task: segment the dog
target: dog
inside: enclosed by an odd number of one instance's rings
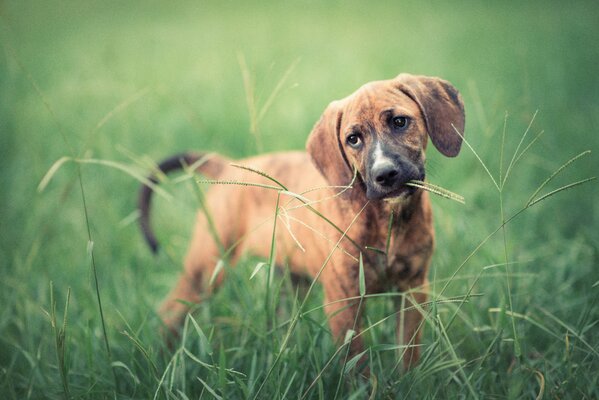
[[[276,264],[289,267],[292,273],[319,279],[324,290],[325,308],[333,338],[340,344],[349,330],[356,332],[350,346],[350,354],[359,354],[364,346],[359,333],[360,305],[360,257],[363,262],[363,280],[368,294],[397,289],[407,295],[396,306],[405,308],[397,319],[398,342],[407,346],[402,359],[405,369],[418,362],[423,318],[421,305],[427,301],[428,271],[435,243],[432,210],[427,192],[406,184],[412,180],[425,180],[425,153],[429,137],[438,151],[448,157],[455,157],[460,151],[465,121],[464,105],[459,92],[447,81],[433,77],[400,74],[393,79],[367,83],[349,96],[329,104],[307,138],[307,152],[288,152],[263,155],[236,161],[239,165],[254,169],[240,168],[223,156],[189,153],[174,156],[157,165],[163,174],[188,166],[207,178],[221,181],[250,183],[255,186],[237,185],[212,185],[206,194],[204,205],[209,213],[199,212],[180,279],[161,307],[159,313],[168,331],[177,333],[191,305],[201,302],[225,277],[221,269],[214,280],[215,267],[227,249],[232,265],[242,254],[249,253],[269,259],[275,209],[279,208],[279,224],[275,230]],[[151,186],[143,185],[139,197],[140,222],[143,234],[151,248],[156,251],[158,244],[150,225]],[[273,180],[254,172],[261,171],[277,181],[285,191],[272,190]],[[149,178],[156,185],[156,174]]]

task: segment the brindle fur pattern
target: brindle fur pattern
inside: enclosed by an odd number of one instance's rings
[[[346,299],[359,297],[359,256],[363,256],[367,293],[395,290],[409,293],[396,305],[408,308],[398,312],[398,343],[418,345],[423,320],[421,307],[414,306],[427,300],[428,271],[434,244],[432,214],[428,193],[405,185],[409,180],[425,178],[425,152],[429,137],[441,153],[450,157],[457,156],[462,140],[453,130],[464,131],[464,109],[460,95],[452,85],[438,78],[402,74],[393,79],[368,83],[346,98],[330,103],[308,138],[307,151],[269,154],[236,161],[240,165],[249,166],[265,172],[287,186],[289,190],[308,198],[314,207],[348,235],[342,238],[341,233],[293,197],[282,195],[276,237],[276,261],[278,265],[290,268],[292,272],[313,278],[323,268],[320,278],[325,293],[325,303],[332,335],[339,343],[359,318],[358,301]],[[223,250],[241,240],[227,261],[233,264],[246,252],[268,259],[277,192],[265,188],[230,185],[213,185],[206,195],[206,205],[214,221],[218,241],[211,235],[205,214],[199,212],[180,279],[159,310],[168,331],[176,334],[190,308],[185,304],[200,302],[223,281],[224,272],[220,273],[210,288],[208,284]],[[231,166],[231,161],[219,156],[207,156],[197,171],[213,179],[270,184],[268,180],[254,173]],[[149,226],[149,203],[151,192],[146,187],[139,198],[145,236],[152,235]],[[419,359],[419,347],[410,347],[402,359],[407,368]],[[394,214],[389,250],[386,256],[367,248],[386,249],[390,213]],[[356,337],[350,345],[354,355],[362,349],[361,337]],[[357,146],[350,146],[351,134],[360,138]],[[351,184],[355,169],[358,173],[350,189],[339,188]],[[187,154],[184,163],[201,158]],[[331,252],[332,256],[324,267],[325,260]]]

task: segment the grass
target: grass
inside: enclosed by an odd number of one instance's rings
[[[596,181],[577,184],[597,174],[599,83],[595,78],[598,5],[584,1],[567,6],[542,2],[449,5],[445,3],[364,4],[357,2],[318,4],[183,2],[175,4],[144,3],[0,2],[0,149],[0,216],[0,392],[3,398],[323,398],[599,398],[599,349],[598,186]],[[429,149],[427,169],[430,181],[465,197],[464,205],[433,195],[437,244],[431,275],[431,303],[422,309],[426,316],[422,362],[411,371],[401,374],[394,331],[396,293],[367,297],[364,339],[370,355],[372,379],[359,379],[354,361],[332,343],[323,311],[320,287],[294,286],[286,273],[270,273],[268,260],[246,257],[234,269],[223,262],[229,276],[224,286],[188,318],[182,343],[173,357],[163,351],[156,308],[177,277],[199,199],[193,180],[167,180],[154,207],[156,228],[163,248],[155,259],[146,248],[135,224],[135,197],[139,181],[159,158],[187,149],[218,151],[232,157],[303,147],[308,132],[327,104],[370,80],[392,77],[400,71],[442,76],[460,88],[467,108],[467,144],[457,159],[445,159]]]

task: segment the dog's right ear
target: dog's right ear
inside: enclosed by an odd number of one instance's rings
[[[340,138],[340,128],[343,112],[341,101],[333,101],[325,110],[319,121],[317,122],[308,138],[306,146],[308,154],[319,171],[332,186],[345,186],[351,183],[353,176],[353,171],[347,160]]]

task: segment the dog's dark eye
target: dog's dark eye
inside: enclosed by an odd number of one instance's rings
[[[409,118],[404,116],[397,116],[392,119],[392,121],[393,125],[397,128],[402,129],[406,128],[408,126],[409,122]]]
[[[356,133],[348,135],[346,139],[346,140],[348,144],[349,145],[354,148],[358,148],[361,144],[362,140],[360,135]]]

